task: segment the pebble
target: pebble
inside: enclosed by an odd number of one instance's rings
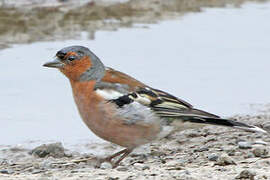
[[[181,162],[180,164],[178,160],[172,160],[166,163],[167,170],[179,170],[183,169],[184,166]]]
[[[50,169],[52,166],[52,161],[48,159],[44,160],[44,161],[40,163],[40,167],[44,169]]]
[[[38,174],[44,172],[44,170],[40,170],[36,169],[32,171],[32,174]]]
[[[2,169],[0,171],[1,174],[8,174],[8,170]]]
[[[242,156],[243,153],[241,152],[235,152],[235,154],[233,155],[238,156]]]
[[[236,164],[234,160],[226,154],[224,154],[220,156],[215,164],[216,165],[224,166],[231,165],[235,165]]]
[[[270,123],[266,123],[262,125],[264,130],[268,131],[269,133],[270,131]]]
[[[233,149],[228,151],[227,150],[227,154],[230,156],[235,156],[236,151]]]
[[[121,167],[117,168],[117,171],[122,171],[123,172],[128,171],[128,168],[124,167]]]
[[[103,162],[100,166],[101,169],[112,169],[112,164],[108,162]]]
[[[151,168],[149,166],[145,166],[141,169],[144,170],[149,170]]]
[[[246,158],[254,158],[255,157],[253,153],[249,152],[245,157]]]
[[[143,169],[145,165],[141,163],[136,163],[132,165],[135,167],[134,168],[139,170],[143,170]]]
[[[180,170],[179,173],[181,175],[190,175],[190,172],[187,170]]]
[[[208,160],[213,161],[217,161],[219,157],[217,154],[211,154],[207,156]]]
[[[258,147],[253,150],[253,155],[254,153],[255,157],[267,157],[267,156],[269,152],[266,148],[262,147]]]
[[[259,141],[255,141],[253,144],[267,145],[268,143],[264,141],[260,140]]]
[[[195,149],[194,152],[201,152],[208,151],[210,149],[206,147],[201,147],[203,148]]]
[[[5,174],[13,174],[14,172],[14,170],[10,169],[6,169],[8,170],[3,170],[2,173],[0,169],[0,173]]]
[[[44,144],[40,146],[37,147],[31,151],[30,150],[30,154],[31,154],[38,157],[43,158],[49,156],[51,156],[55,158],[61,158],[65,156],[64,148],[62,144],[63,143],[54,143],[50,144]]]
[[[109,177],[108,180],[119,180],[119,177]]]
[[[254,180],[254,178],[256,175],[256,173],[249,170],[243,170],[238,176],[237,175],[235,179],[245,179]]]
[[[252,148],[252,144],[249,142],[244,141],[240,141],[239,143],[238,141],[238,147],[241,149],[251,149]]]

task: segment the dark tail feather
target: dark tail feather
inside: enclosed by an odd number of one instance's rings
[[[218,118],[206,117],[191,117],[193,118],[189,118],[187,121],[194,123],[208,124],[215,125],[230,127],[240,129],[247,131],[256,132],[267,133],[266,131],[256,126],[249,125],[239,122],[232,120]]]

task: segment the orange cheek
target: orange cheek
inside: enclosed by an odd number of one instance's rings
[[[60,69],[60,71],[64,74],[70,79],[75,80],[79,80],[80,77],[85,71],[91,67],[91,62],[89,58],[87,57],[83,57],[82,59],[78,60],[76,60],[70,63],[65,65],[63,69]]]

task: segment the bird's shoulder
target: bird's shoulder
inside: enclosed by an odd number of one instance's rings
[[[94,87],[94,91],[100,96],[107,100],[110,100],[115,99],[130,93],[131,92],[138,90],[138,89],[146,86],[146,85],[132,77],[126,74],[108,67],[106,67],[106,71],[104,76],[100,81],[96,82],[95,86]]]
[[[115,84],[120,84],[128,86],[128,87],[130,91],[134,91],[138,88],[141,87],[145,87],[147,86],[143,83],[128,75],[124,73],[108,67],[106,67],[105,75],[104,76],[101,81],[101,82]]]
[[[179,112],[184,112],[189,110],[193,108],[191,104],[168,93],[167,92],[152,88],[126,74],[115,70],[111,68],[107,68],[104,78],[99,82],[95,86],[95,90],[98,95],[102,97],[109,102],[115,104],[119,108],[123,108],[129,105],[135,104],[139,104],[143,106],[152,110],[156,114],[163,116],[170,116],[179,115]]]

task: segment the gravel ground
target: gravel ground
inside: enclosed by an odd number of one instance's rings
[[[107,179],[111,180],[146,179],[177,179],[181,180],[232,179],[248,179],[253,180],[270,179],[270,136],[254,133],[220,127],[208,126],[202,129],[187,130],[180,132],[160,141],[139,148],[128,157],[115,169],[111,169],[111,165],[107,163],[99,164],[96,156],[92,154],[73,152],[63,147],[61,143],[42,145],[33,149],[24,149],[16,147],[2,148],[0,154],[0,179],[38,179],[42,180],[59,179]],[[270,115],[267,113],[263,113],[255,116],[238,116],[232,117],[245,122],[258,125],[269,131],[270,131]],[[103,148],[107,155],[118,150],[118,147],[109,143],[97,145]],[[94,144],[88,144],[89,148]]]

